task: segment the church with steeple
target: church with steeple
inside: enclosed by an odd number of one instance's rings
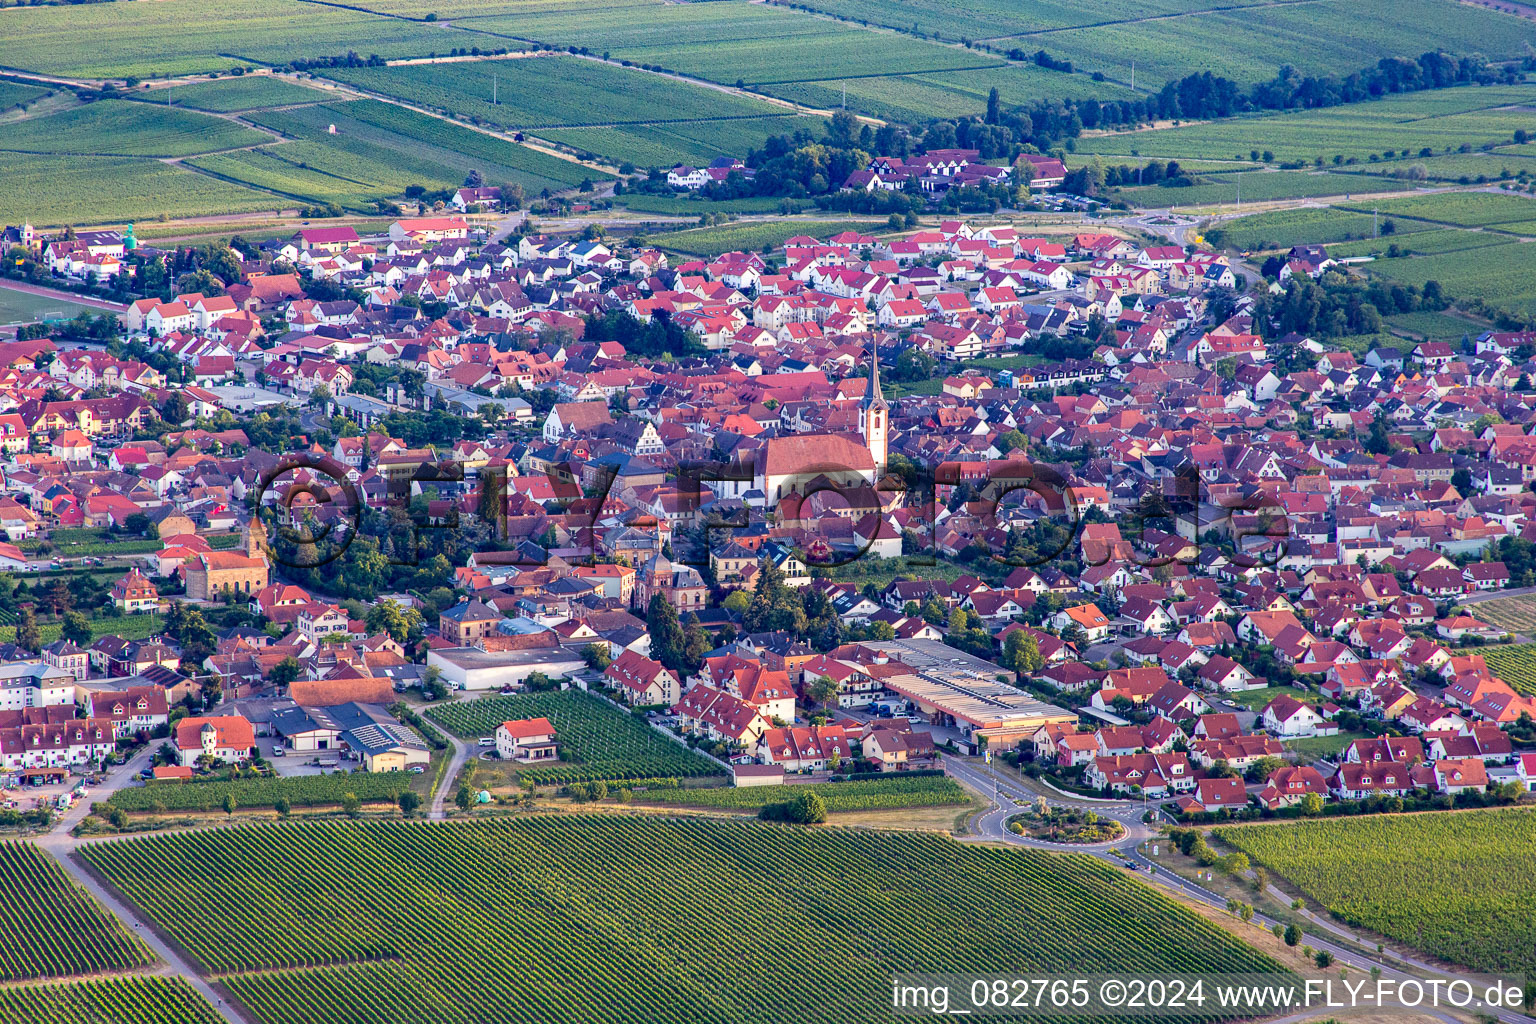
[[[884,474],[887,462],[889,419],[889,406],[883,396],[879,378],[878,348],[871,344],[872,362],[865,395],[861,402],[860,431],[873,460],[877,479]]]

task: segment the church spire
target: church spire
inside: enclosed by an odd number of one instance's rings
[[[878,352],[878,345],[871,344],[872,359],[871,370],[862,404],[864,409],[879,408],[889,408],[884,399],[879,379]]]

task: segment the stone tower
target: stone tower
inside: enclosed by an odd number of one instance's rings
[[[266,553],[267,531],[259,516],[254,514],[242,529],[242,548],[246,556],[250,558],[263,558]]]
[[[860,431],[874,462],[877,477],[884,471],[887,461],[889,418],[889,404],[884,400],[879,378],[878,349],[871,345],[872,362],[865,395],[861,404]]]

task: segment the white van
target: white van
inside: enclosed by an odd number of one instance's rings
[[[482,748],[488,748],[496,746],[496,742],[494,737],[480,737],[477,742],[477,745]]]

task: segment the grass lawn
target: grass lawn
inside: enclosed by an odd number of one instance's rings
[[[1362,732],[1342,732],[1335,736],[1310,737],[1284,740],[1286,747],[1305,757],[1316,759],[1335,759],[1347,745],[1357,739],[1368,739],[1370,734]]]
[[[1285,695],[1303,699],[1306,695],[1301,691],[1291,686],[1271,686],[1258,689],[1220,695],[1221,696],[1247,709],[1259,712],[1271,701],[1279,696]]]
[[[1390,316],[1386,318],[1390,326],[1425,340],[1434,341],[1459,341],[1465,335],[1475,336],[1487,329],[1486,325],[1451,312],[1417,312]]]
[[[0,324],[28,323],[44,319],[71,319],[80,312],[99,313],[104,311],[80,305],[52,296],[40,296],[0,287]]]

